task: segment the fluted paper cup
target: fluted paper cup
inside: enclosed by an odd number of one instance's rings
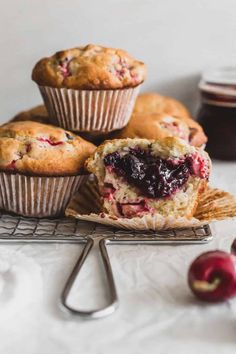
[[[52,123],[68,130],[86,132],[97,132],[104,133],[123,128],[129,121],[140,87],[140,85],[133,88],[110,90],[78,90],[63,88],[55,88],[44,86],[38,86],[49,114],[50,119]]]
[[[204,221],[200,221],[194,218],[188,219],[184,217],[179,218],[169,217],[164,217],[160,215],[156,214],[152,215],[145,215],[141,217],[135,217],[130,219],[126,218],[114,218],[107,214],[103,213],[98,214],[92,213],[87,215],[75,213],[69,209],[66,213],[67,216],[71,216],[81,220],[93,222],[98,223],[105,225],[114,227],[120,229],[124,229],[136,231],[150,231],[148,230],[156,231],[172,229],[185,228],[198,227],[202,226],[207,223]]]
[[[155,230],[153,231],[172,229],[199,227],[213,221],[221,220],[236,216],[236,198],[232,195],[224,191],[217,189],[208,187],[204,194],[200,198],[198,206],[194,215],[192,218],[182,217],[177,218],[172,216],[164,217],[158,213],[154,214],[147,214],[141,217],[125,218],[112,216],[102,211],[102,202],[96,183],[88,181],[85,185],[84,188],[79,190],[79,191],[70,202],[66,210],[66,215],[79,219],[102,224],[120,229],[137,230],[143,231],[146,230]]]
[[[50,217],[59,215],[64,213],[66,207],[72,196],[80,187],[87,177],[83,175],[73,176],[53,177],[41,176],[30,176],[19,174],[11,174],[3,172],[0,172],[0,209],[17,214],[30,217]]]

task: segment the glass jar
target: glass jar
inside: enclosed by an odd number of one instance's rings
[[[227,160],[236,160],[236,67],[222,67],[205,72],[202,76],[199,86],[201,97],[201,106],[198,115],[198,119],[208,137],[206,149],[209,153],[211,157]]]

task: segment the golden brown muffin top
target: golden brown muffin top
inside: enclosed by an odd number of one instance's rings
[[[117,138],[134,138],[157,139],[162,139],[171,136],[175,136],[183,139],[189,142],[190,131],[188,126],[184,121],[174,117],[170,116],[166,113],[140,114],[137,113],[132,115],[130,120],[127,126],[118,132],[115,136]]]
[[[187,109],[182,103],[175,99],[171,97],[165,96],[159,95],[161,94],[151,92],[147,92],[147,93],[140,94],[137,99],[135,105],[133,112],[136,113],[166,113],[172,116],[177,116],[183,118],[187,117],[190,118],[191,116],[190,112]]]
[[[120,49],[108,48],[97,45],[90,44],[84,47],[81,47],[60,51],[49,57],[41,59],[35,66],[32,73],[32,79],[39,85],[59,88],[78,89],[119,89],[133,87],[137,86],[145,80],[146,74],[146,68],[144,63],[136,60],[125,51]]]
[[[85,160],[91,155],[95,149],[94,145],[68,131],[60,128],[31,121],[16,122],[8,123],[0,127],[0,169],[6,171],[23,173],[33,175],[61,176],[68,175],[75,175],[82,172]]]
[[[176,99],[155,93],[145,93],[138,96],[135,105],[131,119],[127,126],[118,133],[117,137],[135,137],[136,132],[140,133],[136,137],[157,139],[163,136],[178,136],[182,138],[180,134],[183,129],[186,133],[186,124],[188,128],[188,139],[191,145],[196,146],[202,146],[207,142],[207,138],[201,126],[191,117],[190,113],[184,105]],[[169,117],[175,120],[174,125],[181,128],[178,133],[178,129],[174,129],[173,125],[169,124],[167,128],[169,131],[163,129],[163,123],[161,128],[160,125],[160,120],[163,120],[163,117]]]

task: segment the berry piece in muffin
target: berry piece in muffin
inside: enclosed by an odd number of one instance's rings
[[[155,93],[145,93],[138,96],[135,104],[132,116],[129,127],[129,132],[136,129],[135,126],[141,124],[142,120],[146,122],[147,129],[143,128],[143,135],[139,135],[136,137],[149,138],[149,133],[153,128],[153,134],[152,138],[157,139],[159,136],[159,129],[158,131],[155,126],[158,119],[159,121],[158,115],[162,114],[179,120],[185,123],[182,124],[188,125],[189,135],[188,139],[191,145],[196,146],[203,146],[207,142],[207,138],[201,126],[191,117],[190,113],[184,105],[180,102],[170,97],[163,96],[159,94]],[[127,135],[119,135],[125,137],[132,137]],[[157,132],[157,136],[153,136],[155,131]],[[175,136],[179,134],[173,134]]]
[[[82,172],[85,160],[92,154],[95,149],[94,145],[68,131],[52,126],[30,121],[20,121],[6,124],[0,127],[0,170],[4,171],[15,172],[32,175],[47,176],[57,176],[76,175]]]
[[[125,139],[109,141],[98,147],[93,156],[89,158],[86,164],[87,169],[97,177],[100,192],[103,199],[103,203],[104,211],[108,213],[112,216],[130,218],[147,214],[159,214],[165,217],[169,216],[178,217],[192,217],[197,205],[199,195],[204,189],[208,181],[211,165],[208,154],[201,149],[195,148],[178,138],[171,137],[156,141],[144,139]]]
[[[32,73],[32,78],[38,85],[61,88],[82,89],[86,90],[97,89],[116,89],[134,87],[143,82],[146,76],[146,69],[144,64],[130,56],[126,51],[119,49],[108,48],[97,45],[90,44],[83,47],[74,48],[58,52],[50,57],[41,59],[35,66]]]

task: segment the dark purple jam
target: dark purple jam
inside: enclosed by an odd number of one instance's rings
[[[193,174],[192,167],[192,160],[190,156],[180,160],[166,159],[152,156],[149,151],[138,149],[131,149],[126,155],[122,156],[117,152],[109,154],[104,158],[104,163],[106,167],[111,167],[118,176],[122,177],[131,185],[135,186],[144,195],[151,198],[157,198],[168,197],[174,193],[186,183],[190,175]]]

